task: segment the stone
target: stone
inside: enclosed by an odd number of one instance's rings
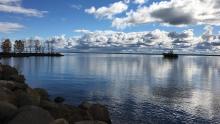
[[[4,87],[9,89],[12,90],[15,88],[15,83],[11,81],[0,80],[0,87]]]
[[[64,118],[71,124],[73,124],[75,122],[85,120],[89,120],[89,118],[86,111],[80,109],[80,108],[73,106],[62,104],[60,104],[50,101],[43,100],[43,102],[42,100],[40,106],[51,113],[51,115],[55,118]]]
[[[21,90],[19,90],[15,92],[16,96],[16,105],[20,107],[27,105],[34,105],[38,106],[40,103],[40,95],[36,92],[31,89],[27,89],[29,90],[26,92],[25,92]]]
[[[54,102],[58,103],[62,103],[66,100],[62,97],[56,97],[54,100]]]
[[[6,102],[0,102],[0,122],[4,122],[3,123],[11,119],[16,113],[18,109],[17,108],[17,107],[10,103]]]
[[[34,91],[36,91],[40,96],[42,100],[49,100],[49,96],[47,91],[45,89],[39,88],[35,88]]]
[[[68,124],[70,123],[66,120],[62,118],[63,119],[57,119],[51,124]]]
[[[11,76],[14,75],[18,75],[18,71],[14,68],[8,65],[1,65],[0,78],[2,80],[11,80]]]
[[[0,101],[9,102],[10,103],[14,103],[16,99],[14,93],[10,90],[4,87],[0,87]]]
[[[28,87],[28,85],[24,83],[19,83],[12,81],[10,81],[0,80],[0,87],[4,87],[12,91],[19,90],[19,89],[24,90],[26,90]]]
[[[76,124],[108,124],[106,122],[98,121],[81,121],[79,122],[74,123]]]
[[[83,103],[79,105],[79,107],[85,110],[89,113],[90,117],[91,115],[94,121],[95,120],[106,122],[109,124],[111,124],[111,121],[108,110],[104,105],[98,104],[94,104],[87,102],[83,102]]]
[[[87,102],[82,102],[79,106],[80,108],[88,110],[91,106],[92,107],[93,104],[90,102],[89,102],[85,101]]]
[[[41,100],[40,104],[40,108],[41,107],[49,111],[49,112],[54,111],[59,109],[59,105],[58,104],[51,101],[45,100]]]
[[[9,79],[12,81],[14,81],[18,83],[25,83],[25,79],[23,75],[11,75]]]
[[[33,106],[25,106],[21,108],[17,111],[19,111],[17,115],[10,121],[9,122],[8,124],[49,124],[54,122],[54,118],[51,116],[49,112],[39,107]]]

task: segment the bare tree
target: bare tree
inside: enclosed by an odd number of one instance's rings
[[[10,39],[5,39],[2,43],[1,47],[3,52],[6,53],[10,53],[11,51],[12,45]]]
[[[29,49],[29,53],[32,53],[32,49],[34,46],[34,40],[33,39],[29,39],[27,42],[28,47]]]
[[[14,44],[14,52],[19,53],[20,53],[24,52],[25,46],[24,45],[24,41],[20,40],[16,40]]]
[[[40,40],[34,40],[35,46],[35,51],[36,53],[40,53],[41,49],[41,44]]]

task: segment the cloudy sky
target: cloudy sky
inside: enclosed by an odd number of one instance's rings
[[[182,49],[189,49],[218,50],[218,46],[220,45],[219,27],[220,23],[220,2],[217,0],[0,0],[0,38],[8,37],[12,39],[36,38],[55,40],[60,48],[64,48],[91,49],[98,48],[106,50],[134,50],[141,49],[146,47],[156,49],[165,49],[169,48]]]

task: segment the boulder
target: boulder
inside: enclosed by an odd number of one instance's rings
[[[9,79],[12,81],[14,81],[18,83],[25,83],[25,79],[23,75],[22,75],[14,74],[16,75],[11,75]]]
[[[4,87],[0,87],[0,101],[9,102],[10,103],[14,103],[16,99],[14,93],[10,90]]]
[[[66,100],[62,97],[56,97],[54,100],[54,102],[58,103],[62,103]]]
[[[55,103],[51,101],[49,101],[43,100],[45,101],[41,101],[40,106],[51,113],[51,115],[55,118],[64,118],[71,124],[73,124],[75,122],[85,120],[89,120],[89,116],[88,118],[87,112],[77,107],[72,106],[68,105]]]
[[[40,95],[36,92],[29,88],[27,91],[28,92],[25,92],[21,90],[19,90],[15,91],[16,97],[16,105],[20,107],[27,105],[36,105],[36,106],[40,104]]]
[[[3,87],[8,89],[12,91],[19,90],[26,90],[28,87],[28,85],[24,83],[19,83],[12,81],[10,81],[0,80],[0,87]]]
[[[51,101],[45,100],[41,100],[40,105],[41,107],[45,109],[50,109],[48,110],[53,109],[58,109],[59,107],[59,105]]]
[[[79,122],[74,123],[76,124],[108,124],[106,122],[98,121],[81,121]]]
[[[85,110],[89,113],[90,117],[91,115],[94,121],[95,120],[106,122],[109,124],[111,124],[111,121],[108,110],[104,105],[98,104],[94,104],[87,102],[83,102],[83,103],[79,105],[79,107]]]
[[[4,87],[8,89],[13,90],[15,87],[15,83],[11,81],[0,80],[0,87]]]
[[[9,122],[8,124],[49,124],[54,122],[54,118],[51,116],[49,112],[41,108],[34,106],[25,106],[21,108],[17,111],[19,111],[17,115],[10,121]]]
[[[18,71],[14,68],[8,65],[1,65],[0,75],[0,79],[3,80],[11,80],[11,76],[14,75],[18,75]]]
[[[12,104],[11,104],[7,102],[0,102],[0,122],[4,123],[12,118],[16,113],[18,109],[17,108],[17,107]]]
[[[57,119],[51,124],[69,124],[69,122],[67,120],[63,119]]]
[[[34,91],[38,93],[40,96],[42,101],[43,100],[49,100],[49,96],[47,91],[45,89],[39,88],[35,88]]]

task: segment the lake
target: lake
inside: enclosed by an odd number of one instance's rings
[[[121,54],[86,54],[75,53],[71,54],[67,54],[63,57],[41,57],[19,58],[4,59],[0,61],[4,64],[9,64],[17,68],[19,72],[25,75],[29,85],[33,87],[39,87],[47,89],[52,99],[56,96],[63,96],[66,100],[67,103],[78,105],[83,101],[92,101],[104,104],[109,108],[113,124],[149,124],[153,123],[158,124],[167,124],[184,123],[188,124],[192,123],[198,124],[205,123],[220,123],[220,57],[182,56],[175,60],[164,59],[163,56],[157,55],[143,55]]]

